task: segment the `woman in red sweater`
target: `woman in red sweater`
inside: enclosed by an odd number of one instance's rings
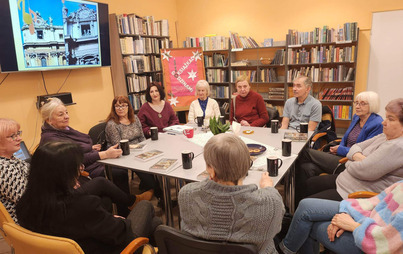
[[[269,116],[266,107],[265,103],[261,95],[255,92],[250,90],[250,86],[248,82],[248,77],[244,75],[240,75],[236,80],[235,84],[237,91],[237,96],[232,99],[230,114],[230,120],[231,124],[234,121],[239,122],[243,126],[250,126],[263,127],[269,120]]]

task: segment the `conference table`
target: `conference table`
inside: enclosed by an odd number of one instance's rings
[[[205,171],[206,168],[203,156],[203,145],[214,135],[210,132],[204,132],[199,128],[191,125],[195,130],[195,134],[193,138],[188,138],[182,134],[164,133],[159,133],[158,140],[154,141],[150,139],[143,141],[146,145],[143,150],[137,150],[131,149],[130,155],[125,156],[115,159],[100,160],[105,166],[107,174],[111,180],[110,167],[118,167],[140,172],[149,173],[159,177],[162,181],[166,220],[167,224],[173,226],[172,204],[171,197],[170,183],[169,178],[175,178],[177,185],[177,192],[182,182],[190,182],[201,181],[207,178]],[[278,172],[278,176],[272,178],[274,186],[278,184],[286,174],[285,184],[286,205],[292,213],[294,210],[294,192],[295,188],[294,167],[294,163],[298,155],[307,142],[292,142],[291,156],[287,157],[281,156],[282,152],[281,147],[285,132],[297,132],[293,130],[286,130],[280,129],[278,133],[272,134],[270,128],[266,128],[243,126],[237,135],[247,144],[256,144],[266,147],[266,151],[261,155],[254,157],[254,162],[242,184],[256,184],[258,187],[260,179],[263,172],[267,171],[267,166],[266,157],[269,155],[274,155],[282,159],[283,163]],[[163,158],[177,159],[177,164],[167,170],[150,170],[150,167]],[[191,150],[194,154],[193,164],[191,169],[183,169],[182,165],[181,152],[184,150]],[[154,159],[144,162],[139,160],[134,156],[154,149],[162,151],[163,155]],[[309,131],[308,137],[314,133]]]

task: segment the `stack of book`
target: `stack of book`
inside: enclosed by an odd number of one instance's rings
[[[258,44],[253,38],[244,36],[239,36],[238,33],[234,33],[230,32],[230,36],[231,46],[233,49],[242,48],[258,48],[259,46]]]
[[[351,87],[347,87],[343,88],[326,88],[319,92],[319,99],[322,100],[353,100],[353,88]]]
[[[206,71],[207,81],[210,83],[217,83],[228,82],[227,79],[227,70],[217,69],[207,69]]]
[[[216,50],[228,50],[229,46],[229,38],[227,37],[221,36],[217,36],[213,35],[215,36],[197,37],[186,37],[186,41],[183,42],[183,46],[184,48],[195,47],[202,47],[203,51]]]
[[[235,82],[236,78],[241,75],[244,75],[249,77],[249,82],[256,82],[257,80],[256,70],[231,70],[231,82]]]
[[[356,41],[358,37],[358,31],[357,22],[353,22],[351,23],[346,23],[342,26],[338,26],[338,29],[330,28],[327,26],[323,26],[323,28],[316,28],[312,31],[308,32],[299,32],[296,30],[289,30],[287,37],[289,45],[313,44],[322,43],[339,42],[343,42]]]
[[[333,111],[334,117],[335,119],[350,120],[352,119],[352,108],[351,106],[341,105],[334,105],[333,107]]]
[[[169,36],[169,31],[168,20],[164,19],[165,20],[155,21],[153,16],[147,16],[142,18],[134,14],[122,14],[117,16],[118,25],[120,34],[135,35],[142,35],[165,36]]]
[[[268,99],[279,100],[284,100],[284,87],[270,87],[268,91]]]

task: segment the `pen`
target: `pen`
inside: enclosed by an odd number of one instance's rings
[[[177,134],[171,133],[166,133],[169,135],[175,135]]]

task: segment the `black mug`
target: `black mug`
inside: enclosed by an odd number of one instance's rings
[[[296,129],[299,133],[308,133],[308,123],[300,123],[299,127],[298,125]]]
[[[150,128],[151,136],[151,140],[158,140],[158,128],[156,127],[152,127]]]
[[[223,125],[226,124],[226,121],[224,116],[221,116],[219,117],[220,121]]]
[[[129,155],[130,153],[129,140],[127,139],[122,139],[124,140],[120,140],[120,149],[122,149],[122,155]]]
[[[291,146],[292,140],[290,139],[283,139],[282,142],[282,156],[289,157],[287,156],[291,156]]]
[[[280,126],[281,128],[281,123],[280,125],[279,120],[271,120],[271,133],[278,133],[278,130]]]
[[[183,169],[191,169],[192,167],[192,161],[194,157],[194,153],[188,150],[184,150],[186,151],[182,151],[182,161]]]
[[[278,176],[278,169],[282,166],[283,162],[281,159],[276,156],[268,156],[267,159],[267,170],[269,174],[269,176],[273,176],[272,177]]]
[[[202,116],[197,116],[196,120],[195,118],[195,122],[196,122],[198,127],[202,127],[204,122],[204,117]]]

